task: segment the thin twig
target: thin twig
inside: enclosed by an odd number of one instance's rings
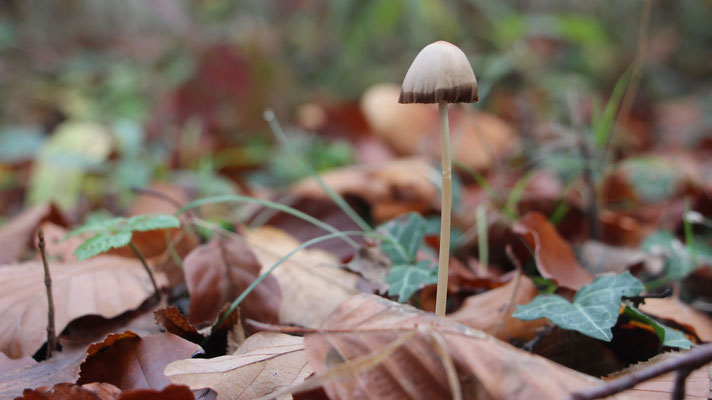
[[[138,259],[139,259],[147,273],[150,279],[152,285],[154,289],[156,299],[160,301],[161,295],[153,274],[144,257],[138,249],[132,242],[128,242],[130,247]]]
[[[44,269],[44,281],[46,290],[48,305],[47,345],[46,358],[49,359],[55,350],[57,345],[55,327],[55,316],[54,303],[52,291],[52,283],[46,251],[45,241],[43,231],[40,227],[38,234],[38,246],[40,251]]]
[[[600,386],[572,393],[569,400],[591,400],[613,395],[633,387],[640,383],[673,371],[682,371],[676,378],[676,385],[672,395],[675,400],[684,398],[684,382],[687,376],[694,370],[703,366],[712,361],[712,344],[708,344],[693,349],[685,353],[674,359],[665,361],[647,368],[608,382]]]
[[[590,198],[588,204],[588,217],[590,238],[593,240],[600,240],[600,233],[598,217],[598,199],[594,174],[592,164],[592,157],[589,145],[584,138],[581,138],[579,147],[581,155],[585,164],[584,165],[583,178],[588,190]]]
[[[504,327],[507,317],[511,315],[515,300],[521,280],[521,278],[523,271],[521,264],[514,254],[510,245],[508,244],[505,249],[506,254],[515,267],[516,271],[510,297],[508,302],[503,310],[501,318],[497,325],[493,335],[498,338]]]

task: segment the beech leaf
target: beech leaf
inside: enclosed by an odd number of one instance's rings
[[[260,332],[249,337],[234,354],[208,359],[188,359],[176,361],[166,366],[164,373],[174,384],[188,385],[192,390],[209,388],[215,391],[218,399],[252,399],[269,394],[280,388],[301,382],[313,372],[306,358],[303,338],[280,333]]]
[[[611,327],[615,325],[619,315],[621,300],[623,296],[637,296],[643,289],[643,284],[627,271],[619,275],[599,277],[590,284],[583,287],[576,294],[572,303],[557,295],[539,295],[529,304],[517,306],[513,316],[523,320],[532,320],[540,318],[546,318],[563,329],[575,330],[581,333],[601,340],[608,341],[612,339]]]

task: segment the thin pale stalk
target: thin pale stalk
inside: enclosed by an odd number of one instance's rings
[[[450,230],[451,216],[452,188],[451,155],[450,149],[448,111],[447,103],[441,102],[439,105],[440,127],[442,151],[442,197],[441,220],[441,227],[438,272],[438,278],[436,298],[436,315],[445,315],[447,296],[448,268],[450,244]]]

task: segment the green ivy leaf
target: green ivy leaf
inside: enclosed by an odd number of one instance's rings
[[[379,227],[378,232],[392,240],[384,240],[381,244],[381,250],[388,256],[391,261],[392,265],[411,265],[415,263],[415,258],[418,250],[422,244],[426,231],[427,225],[423,217],[416,213],[410,213],[387,222]]]
[[[648,325],[654,329],[658,337],[664,346],[677,348],[688,349],[692,347],[693,343],[689,341],[683,333],[679,331],[661,324],[636,308],[627,305],[622,313],[631,319]]]
[[[513,317],[525,320],[532,320],[540,318],[546,318],[556,325],[564,329],[575,330],[581,333],[601,340],[608,341],[612,339],[611,327],[615,325],[619,315],[622,296],[630,297],[638,295],[643,289],[643,284],[627,271],[621,274],[613,276],[603,276],[596,279],[591,283],[581,288],[576,294],[572,303],[557,295],[540,295],[533,299],[529,304],[517,306]]]
[[[431,262],[427,261],[421,261],[413,265],[400,265],[392,266],[385,281],[389,284],[388,296],[398,296],[398,301],[402,302],[406,301],[418,290],[426,285],[436,283],[437,281],[437,268],[429,268]]]

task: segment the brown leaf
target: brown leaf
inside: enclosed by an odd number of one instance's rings
[[[0,265],[8,264],[17,261],[26,249],[35,241],[34,236],[36,230],[43,221],[50,221],[64,226],[68,225],[66,218],[62,215],[58,208],[52,204],[43,204],[27,210],[15,217],[0,228]]]
[[[683,326],[691,328],[703,342],[712,342],[712,318],[703,313],[695,310],[686,304],[677,299],[673,298],[656,299],[652,298],[646,299],[644,303],[640,305],[639,309],[644,312],[655,317],[667,319],[674,321]]]
[[[23,396],[18,400],[110,400],[116,400],[122,391],[110,384],[102,383],[89,386],[81,386],[70,383],[59,383],[51,387],[39,387],[35,389],[28,389],[23,392]]]
[[[504,341],[509,341],[514,338],[526,341],[530,340],[537,336],[537,329],[547,324],[544,318],[532,321],[523,321],[511,316],[516,305],[529,303],[538,294],[535,286],[527,276],[521,274],[518,284],[516,277],[507,284],[478,295],[468,297],[460,309],[447,317],[457,322],[473,328],[482,330]]]
[[[0,353],[0,370],[7,371],[20,368],[24,368],[30,366],[38,364],[33,358],[29,356],[25,356],[21,358],[13,359],[7,357],[4,353]]]
[[[205,337],[200,334],[195,326],[191,323],[187,317],[181,314],[177,307],[173,306],[169,306],[155,311],[155,319],[158,324],[164,327],[167,332],[171,333],[193,342],[199,342]]]
[[[554,227],[543,214],[536,212],[528,212],[514,227],[514,232],[526,240],[534,253],[537,267],[542,276],[553,280],[560,286],[576,290],[589,283],[593,280],[593,276],[580,265],[574,255],[568,243],[560,236]]]
[[[164,367],[173,361],[190,357],[197,353],[202,351],[199,346],[170,333],[161,333],[141,338],[129,330],[121,334],[111,334],[103,342],[92,345],[87,349],[87,357],[81,366],[80,378],[76,383],[81,384],[96,382],[105,382],[110,383],[123,390],[140,389],[146,388],[153,389],[162,389],[170,383],[163,373]]]
[[[584,243],[580,249],[580,255],[582,264],[586,266],[587,270],[596,274],[600,274],[610,272],[617,274],[621,273],[636,265],[642,264],[647,273],[654,276],[663,273],[664,261],[662,255],[656,255],[633,248],[611,246],[597,241],[589,240]]]
[[[360,279],[357,275],[335,268],[341,263],[333,256],[325,251],[304,249],[295,253],[270,274],[278,281],[283,300],[279,312],[279,321],[283,324],[292,324],[314,328],[319,327],[338,304],[358,292],[356,288]],[[272,228],[265,227],[246,234],[246,241],[253,250],[263,267],[263,272],[301,244],[283,231]]]
[[[3,374],[0,374],[0,398],[13,398],[22,394],[24,389],[33,387],[46,386],[51,386],[63,382],[75,382],[79,375],[79,367],[86,354],[83,348],[75,350],[59,352],[53,354],[52,358],[33,365],[14,369],[1,369]]]
[[[252,250],[243,241],[217,236],[209,242],[194,249],[184,260],[185,279],[190,297],[190,320],[195,324],[214,321],[222,307],[239,296],[260,274],[261,266]],[[280,287],[274,277],[268,275],[245,299],[241,304],[241,312],[248,318],[264,322],[273,323],[278,322],[281,299]]]
[[[195,397],[188,387],[180,385],[169,385],[162,390],[140,389],[125,391],[118,397],[118,400],[193,400]]]
[[[64,239],[69,232],[63,227],[50,222],[46,222],[41,225],[45,238],[45,247],[47,255],[52,262],[56,261],[63,262],[76,262],[77,259],[73,252],[89,237],[80,235]],[[41,260],[41,255],[38,250],[35,260]]]
[[[146,299],[153,295],[153,289],[145,270],[137,260],[111,256],[100,256],[82,262],[68,263],[50,263],[55,307],[55,332],[61,332],[69,322],[81,316],[94,314],[110,318],[137,307]],[[0,266],[0,312],[4,317],[0,322],[0,351],[13,358],[34,354],[45,341],[47,321],[47,303],[42,262],[32,261],[14,265]],[[161,275],[156,275],[160,285],[163,280]]]
[[[165,374],[174,383],[188,385],[192,390],[209,388],[217,392],[219,399],[252,399],[272,393],[281,388],[303,381],[305,377],[312,373],[312,369],[307,362],[304,350],[304,338],[270,332],[261,332],[249,337],[234,354],[210,359],[190,359],[173,362],[165,368]]]
[[[324,324],[322,332],[310,334],[305,339],[307,358],[319,376],[334,368],[346,365],[347,373],[324,383],[324,388],[330,398],[429,399],[451,399],[452,395],[446,367],[448,356],[453,361],[458,372],[457,377],[465,399],[479,398],[502,399],[548,399],[563,398],[573,390],[595,386],[599,381],[508,345],[484,333],[422,311],[372,295],[360,294],[342,303]],[[350,360],[354,365],[357,358],[375,354],[388,345],[417,332],[390,356],[370,369],[349,368],[343,361]],[[436,343],[443,343],[446,353],[438,353]]]
[[[362,165],[345,167],[331,170],[321,175],[322,180],[336,192],[345,197],[354,196],[361,199],[371,206],[371,213],[376,222],[383,222],[404,213],[412,211],[423,213],[437,209],[439,193],[432,180],[433,173],[438,176],[438,172],[423,158],[398,159],[384,165]],[[326,195],[313,179],[304,179],[292,187],[291,191],[293,195],[326,198]]]
[[[639,384],[624,393],[634,399],[647,400],[666,400],[670,399],[675,379],[675,372],[670,372]],[[710,374],[712,371],[712,363],[707,365],[692,372],[687,378],[685,382],[685,399],[708,399],[712,391]],[[636,364],[624,370],[610,376],[605,379],[615,379],[644,369],[659,363],[676,358],[683,352],[666,352],[658,355],[647,361]]]

